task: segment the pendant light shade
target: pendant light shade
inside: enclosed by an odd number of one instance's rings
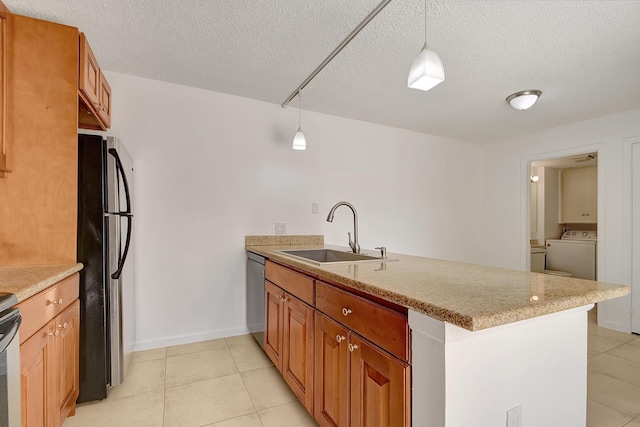
[[[518,110],[525,110],[531,108],[535,104],[542,93],[540,90],[527,90],[523,91],[520,91],[510,95],[505,100],[514,108]]]
[[[408,87],[425,91],[429,90],[445,80],[444,69],[441,59],[437,53],[429,49],[425,41],[424,47],[414,60],[411,67],[408,78]]]
[[[292,148],[295,150],[306,150],[306,139],[303,132],[300,126],[294,136]]]
[[[427,42],[427,0],[425,0],[424,11],[424,18],[425,42],[423,48],[414,60],[411,66],[408,78],[408,87],[425,91],[428,91],[445,80],[444,69],[442,61],[437,53],[429,49]]]
[[[299,110],[299,126],[294,136],[292,147],[295,150],[306,150],[306,139],[304,134],[301,128],[301,97],[302,95],[300,91],[298,92]]]

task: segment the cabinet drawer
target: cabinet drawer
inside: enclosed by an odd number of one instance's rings
[[[378,304],[360,297],[341,290],[331,285],[318,281],[316,285],[316,308],[371,341],[403,360],[409,360],[409,329],[406,317]]]
[[[24,342],[47,323],[60,313],[74,301],[78,299],[79,291],[79,274],[76,273],[26,300],[18,304],[22,317],[22,323],[20,327],[20,343]]]
[[[265,278],[310,305],[314,306],[314,280],[311,278],[296,272],[288,268],[279,265],[267,260],[265,264]]]

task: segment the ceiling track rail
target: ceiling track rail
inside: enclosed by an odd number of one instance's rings
[[[334,57],[340,53],[362,29],[386,7],[392,0],[382,0],[374,10],[370,12],[350,34],[325,58],[322,62],[289,96],[281,105],[285,109],[289,103],[311,82],[322,69],[332,61]]]

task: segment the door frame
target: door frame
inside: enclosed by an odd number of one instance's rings
[[[521,197],[521,219],[520,223],[525,225],[521,229],[520,237],[521,241],[521,266],[524,271],[530,271],[530,241],[531,235],[530,218],[531,184],[530,177],[531,163],[537,161],[566,157],[595,152],[600,156],[601,144],[592,144],[589,145],[554,151],[539,153],[521,157],[521,177],[520,181],[521,185],[520,191]],[[598,219],[602,218],[602,181],[598,175],[598,198],[597,202],[598,206]],[[597,271],[600,271],[600,258],[598,257]],[[599,251],[599,245],[596,250]]]
[[[631,287],[631,305],[630,309],[631,319],[631,331],[634,333],[640,333],[640,271],[634,271],[634,266],[639,264],[633,260],[640,259],[640,238],[634,239],[633,237],[637,230],[633,229],[636,221],[640,226],[640,219],[634,220],[634,213],[633,209],[634,199],[633,177],[634,172],[640,174],[640,164],[633,164],[633,158],[635,150],[639,150],[636,154],[640,156],[640,136],[625,138],[623,146],[623,162],[624,166],[623,173],[623,223],[625,228],[632,232],[624,234],[624,246],[627,250],[628,256],[624,258],[624,267],[629,275],[629,284]],[[640,216],[639,212],[636,217]]]

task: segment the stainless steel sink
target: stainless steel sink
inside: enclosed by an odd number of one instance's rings
[[[283,254],[301,258],[310,261],[322,264],[331,263],[344,263],[368,261],[395,261],[387,258],[381,259],[380,257],[343,251],[328,249],[312,249],[308,250],[285,250],[277,251]]]

